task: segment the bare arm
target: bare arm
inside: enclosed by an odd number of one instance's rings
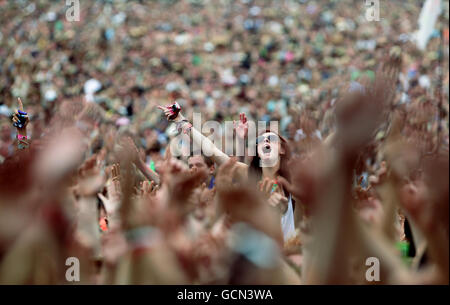
[[[144,160],[139,156],[139,151],[136,145],[133,140],[129,137],[127,137],[120,140],[124,143],[122,145],[125,150],[130,155],[133,162],[136,166],[142,173],[145,177],[147,179],[153,181],[157,184],[160,184],[160,178],[158,174],[151,169],[146,165]]]
[[[193,127],[189,126],[191,131],[193,140],[195,144],[202,148],[203,154],[211,157],[216,164],[220,166],[222,164],[228,161],[230,157],[223,152],[215,146],[213,142],[206,137],[199,131]],[[172,120],[181,125],[184,131],[186,132],[185,126],[189,124],[190,125],[186,118],[180,113]],[[171,105],[168,106],[158,106],[159,109],[163,110],[167,118],[174,114],[171,109]]]
[[[158,174],[147,166],[143,160],[139,158],[135,163],[135,164],[137,167],[143,174],[147,179],[153,181],[157,184],[160,184],[160,178]]]
[[[191,130],[194,143],[202,148],[202,152],[204,155],[211,156],[214,162],[220,166],[222,164],[228,161],[230,157],[223,152],[215,146],[213,142],[203,135],[201,132],[194,128],[191,129]]]
[[[26,128],[29,121],[29,120],[28,116],[26,112],[24,112],[23,104],[19,96],[18,101],[19,107],[14,114],[12,119],[16,128],[17,132],[17,149],[23,149],[28,148],[29,144],[27,136],[27,128]]]

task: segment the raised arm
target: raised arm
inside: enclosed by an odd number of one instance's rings
[[[186,134],[189,130],[191,131],[193,140],[195,144],[199,145],[202,149],[203,154],[210,156],[213,160],[218,166],[228,161],[230,157],[223,152],[215,146],[213,142],[206,137],[199,131],[192,126],[189,122],[181,113],[176,111],[175,107],[179,106],[175,104],[171,105],[165,106],[158,106],[159,109],[163,110],[165,115],[169,121],[174,121],[177,125],[177,129],[182,129]]]
[[[160,184],[160,178],[158,174],[147,166],[144,161],[139,155],[139,151],[136,145],[133,140],[129,137],[126,137],[122,139],[122,144],[125,150],[127,150],[130,155],[132,156],[132,160],[133,162],[136,166],[148,180],[153,181],[157,184]]]
[[[137,167],[143,174],[147,179],[153,181],[157,184],[160,184],[160,178],[158,174],[146,165],[144,161],[143,160],[139,158],[135,164]]]
[[[24,110],[23,104],[19,96],[18,99],[18,103],[19,107],[14,114],[12,118],[13,124],[17,131],[17,148],[19,149],[23,149],[28,148],[29,144],[27,134],[27,128],[26,128],[29,121],[28,115]]]
[[[240,160],[246,164],[250,164],[251,160],[251,159],[248,154],[248,150],[245,149],[245,139],[247,138],[248,134],[248,122],[245,113],[240,113],[240,117],[238,122],[233,121],[234,128],[236,135],[236,152],[239,159]]]

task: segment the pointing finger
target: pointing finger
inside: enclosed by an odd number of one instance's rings
[[[20,97],[18,97],[19,109],[19,110],[24,111],[23,104]]]

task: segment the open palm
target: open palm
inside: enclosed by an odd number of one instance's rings
[[[247,118],[244,113],[240,113],[240,118],[238,123],[237,124],[234,120],[234,128],[238,137],[243,139],[244,138],[247,136],[248,132],[248,123]]]

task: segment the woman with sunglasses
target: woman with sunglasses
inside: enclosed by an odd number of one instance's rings
[[[267,198],[269,203],[280,211],[282,228],[285,241],[295,236],[294,215],[294,203],[291,195],[284,190],[282,186],[277,180],[280,176],[290,182],[289,172],[287,163],[291,155],[291,151],[286,140],[278,134],[270,130],[266,130],[260,134],[256,140],[256,154],[252,159],[249,165],[242,162],[236,162],[236,179],[257,181],[259,188]],[[180,107],[176,103],[168,106],[159,106],[158,108],[162,110],[169,121],[174,121],[177,125],[177,129],[181,130],[185,133],[191,132],[193,141],[202,148],[204,154],[210,156],[218,167],[226,162],[231,158],[215,146],[213,142],[192,126],[184,116],[180,112]],[[247,136],[248,126],[246,115],[241,112],[239,123],[235,127],[237,136],[242,140]]]

